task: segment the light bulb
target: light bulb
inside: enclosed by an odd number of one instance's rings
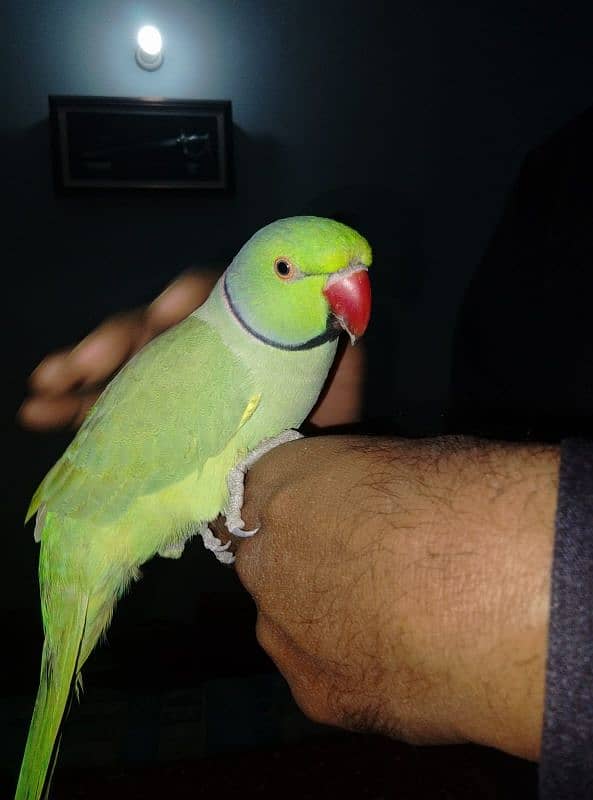
[[[140,48],[149,55],[153,56],[158,55],[162,48],[162,38],[158,29],[151,25],[145,25],[138,31],[137,42]]]
[[[143,68],[149,70],[155,70],[161,65],[163,60],[162,47],[162,38],[160,32],[155,26],[149,25],[145,25],[138,31],[137,38],[136,59],[137,63]]]

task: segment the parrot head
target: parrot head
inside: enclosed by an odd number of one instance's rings
[[[227,304],[242,325],[260,340],[284,349],[297,350],[307,349],[337,337],[345,329],[353,342],[363,334],[368,324],[371,306],[371,289],[367,271],[372,259],[370,246],[362,236],[347,226],[331,219],[309,216],[298,216],[279,220],[259,230],[241,249],[225,273],[224,290]]]

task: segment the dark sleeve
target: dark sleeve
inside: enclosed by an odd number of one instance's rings
[[[551,604],[546,682],[546,697],[540,767],[540,800],[591,800],[593,796],[593,442],[567,439],[562,446],[551,593]]]

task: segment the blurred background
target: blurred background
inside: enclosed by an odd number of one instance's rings
[[[13,422],[30,372],[46,352],[75,343],[107,315],[148,302],[185,268],[223,268],[253,231],[278,217],[307,213],[337,217],[357,227],[374,246],[374,314],[367,338],[370,359],[365,418],[404,436],[433,435],[449,430],[454,335],[464,295],[501,219],[508,194],[528,151],[592,105],[591,3],[503,3],[486,0],[466,3],[323,0],[103,0],[3,1],[1,149],[3,187],[4,375],[2,398],[4,555],[0,597],[3,649],[0,701],[0,790],[9,797],[17,771],[36,688],[41,639],[36,568],[37,547],[21,523],[31,492],[70,439],[70,433],[32,434]],[[118,609],[106,645],[99,648],[86,666],[84,702],[73,708],[65,731],[54,796],[58,798],[193,796],[316,797],[529,797],[535,790],[535,768],[494,752],[468,747],[423,749],[334,731],[309,723],[296,707],[285,684],[254,639],[254,607],[234,576],[195,544],[178,563],[157,558]],[[97,193],[57,196],[52,181],[48,104],[48,94],[226,100],[232,101],[234,191],[227,193]],[[146,22],[158,26],[164,38],[165,63],[153,72],[142,70],[134,59],[136,31]]]

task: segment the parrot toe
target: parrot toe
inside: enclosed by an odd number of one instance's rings
[[[232,565],[235,561],[235,555],[231,552],[227,550],[222,550],[218,551],[214,551],[214,555],[220,563],[228,565]]]
[[[227,484],[229,496],[225,511],[226,520],[225,524],[228,531],[234,536],[240,538],[250,538],[258,532],[259,526],[251,530],[244,530],[245,523],[241,517],[244,495],[244,481],[246,472],[264,455],[274,448],[303,437],[301,433],[293,429],[287,429],[278,435],[264,440],[227,474]]]
[[[200,528],[199,533],[202,537],[205,548],[215,553],[217,556],[227,551],[231,545],[231,540],[223,544],[219,538],[215,536],[207,525],[205,525]]]

